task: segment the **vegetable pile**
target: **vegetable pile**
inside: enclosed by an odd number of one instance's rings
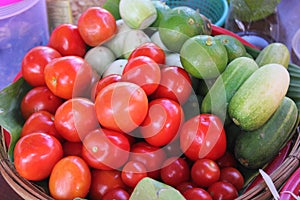
[[[48,45],[35,47],[28,51],[22,62],[22,78],[0,93],[7,101],[0,119],[1,125],[10,132],[6,138],[10,158],[19,174],[26,179],[35,183],[44,182],[51,197],[58,199],[88,198],[95,199],[233,199],[239,196],[257,173],[271,162],[292,138],[299,121],[298,110],[298,94],[292,93],[298,88],[289,83],[296,81],[300,72],[295,65],[289,63],[290,54],[286,46],[280,43],[272,43],[260,52],[245,46],[237,38],[227,35],[211,36],[211,23],[196,10],[188,7],[180,7],[170,8],[160,1],[140,0],[110,1],[120,8],[116,11],[114,6],[88,8],[80,17],[77,24],[63,24],[55,28],[51,34]],[[16,113],[21,117],[11,127],[4,121],[7,116],[15,117]],[[15,101],[8,101],[17,95],[19,98],[14,111],[7,111],[7,104],[14,105]],[[114,8],[114,12],[110,12],[107,8]],[[10,91],[17,93],[8,95]]]

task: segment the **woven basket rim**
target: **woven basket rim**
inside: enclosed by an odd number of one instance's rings
[[[1,128],[0,135],[1,133],[0,152],[0,171],[3,177],[10,187],[20,196],[25,199],[33,199],[50,200],[54,199],[46,193],[42,188],[18,175],[18,174],[12,162],[8,158],[5,146],[3,128]],[[284,184],[288,179],[298,168],[300,163],[299,159],[300,153],[300,126],[298,126],[296,130],[293,146],[290,152],[282,164],[274,171],[270,175],[270,176],[278,191],[282,188]],[[239,196],[236,200],[263,200],[271,198],[271,192],[267,187],[265,182],[260,183],[245,193]]]

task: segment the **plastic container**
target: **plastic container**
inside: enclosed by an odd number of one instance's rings
[[[292,60],[295,64],[300,65],[300,29],[298,29],[294,35],[292,39]]]
[[[0,78],[0,89],[1,89],[10,84],[13,80],[16,74],[20,71],[21,67],[21,63],[22,59],[28,50],[35,46],[47,44],[49,38],[48,23],[46,7],[46,0],[22,0],[20,1],[16,1],[12,3],[8,0],[6,6],[0,6]],[[0,0],[4,5],[5,1]]]
[[[168,6],[173,7],[183,6],[187,6],[192,8],[195,9],[199,9],[199,12],[209,19],[210,19],[212,23],[218,26],[222,26],[225,22],[228,12],[228,5],[227,0],[190,0],[186,1],[178,0],[164,0]]]

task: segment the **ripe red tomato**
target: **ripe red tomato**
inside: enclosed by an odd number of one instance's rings
[[[62,145],[63,147],[64,157],[69,156],[75,156],[82,157],[82,144],[83,146],[82,142],[75,142],[65,141]]]
[[[187,157],[192,160],[196,160],[202,158],[208,158],[214,160],[218,159],[225,153],[226,149],[226,137],[225,132],[222,121],[220,120],[218,116],[210,114],[200,114],[185,122],[182,127],[180,133],[180,145],[182,150]]]
[[[189,188],[191,189],[187,189],[183,194],[183,195],[186,199],[187,200],[213,200],[211,196],[207,191],[202,188]]]
[[[58,58],[50,62],[44,69],[45,79],[46,84],[48,87],[55,95],[64,99],[71,99],[72,97],[83,96],[88,95],[86,96],[90,97],[90,91],[93,84],[95,73],[92,68],[83,58],[76,56],[63,56],[65,57]]]
[[[129,158],[130,146],[128,139],[123,134],[109,129],[100,128],[90,132],[84,139],[83,142],[82,156],[91,167],[98,169],[108,170],[113,169],[117,169],[125,164]]]
[[[191,93],[192,89],[192,84],[191,79],[188,73],[183,69],[179,67],[175,66],[167,66],[161,68],[161,80],[159,86],[151,96],[151,98],[168,98],[174,100],[178,102],[182,105],[187,101]]]
[[[136,128],[142,123],[146,116],[148,111],[148,99],[146,94],[143,89],[139,86],[133,83],[125,82],[118,82],[110,84],[99,92],[95,101],[95,106],[98,120],[103,127],[114,130],[127,133],[130,132]]]
[[[26,119],[32,114],[37,111],[44,110],[49,112],[54,115],[56,111],[59,106],[63,103],[62,99],[56,96],[45,86],[38,86],[40,87],[35,87],[28,91],[24,97],[23,98],[20,107],[21,113],[24,119]]]
[[[148,176],[151,177],[151,171],[156,173],[152,174],[153,175],[158,175],[158,178],[160,172],[157,170],[160,170],[166,158],[166,154],[162,148],[156,147],[149,144],[145,142],[140,142],[136,143],[132,146],[129,160],[133,161],[137,161],[143,163],[146,167],[148,171]]]
[[[117,32],[117,28],[116,21],[112,14],[105,9],[100,7],[91,7],[82,13],[78,20],[78,29],[81,36],[85,43],[91,46],[95,46],[100,45],[106,41],[107,41],[113,37],[116,33]]]
[[[195,161],[191,169],[191,177],[193,181],[194,182],[200,187],[208,187],[219,180],[220,176],[220,169],[216,162],[210,159],[200,159],[196,161]]]
[[[224,167],[226,168],[222,168],[220,174],[220,179],[218,180],[228,182],[234,185],[238,191],[242,189],[244,185],[244,178],[240,171],[236,168],[232,167]]]
[[[81,158],[76,156],[68,156],[61,159],[54,167],[51,173],[48,184],[49,184],[49,189],[51,196],[55,199],[65,199],[84,198],[87,196],[91,183],[91,173],[89,168],[85,161]]]
[[[162,169],[160,171],[160,175],[163,182],[174,187],[178,186],[181,183],[188,181],[190,177],[190,169],[186,160],[182,158],[175,157],[171,157],[164,161]]]
[[[44,69],[47,64],[54,59],[57,58],[61,57],[61,54],[53,48],[45,46],[36,46],[38,47],[34,47],[28,51],[24,57],[23,56],[21,67],[22,71],[22,75],[26,82],[28,82],[31,86],[35,87],[40,86],[44,86],[46,85],[44,75]]]
[[[106,193],[105,194],[102,199],[103,200],[129,200],[130,196],[128,192],[125,190],[121,188],[116,188],[111,190]]]
[[[216,160],[216,161],[220,168],[229,167],[237,167],[237,161],[232,153],[231,153],[227,151],[226,151],[223,156],[222,156]]]
[[[152,42],[147,42],[143,44],[134,49],[131,53],[128,59],[129,60],[136,57],[141,56],[146,56],[152,59],[158,64],[165,64],[165,53],[163,49],[156,44]]]
[[[218,199],[227,200],[232,200],[238,197],[238,193],[236,189],[231,183],[222,181],[218,181],[211,185],[207,190],[210,194],[212,196],[213,200],[220,200]]]
[[[89,194],[88,199],[95,200],[97,200],[102,199],[105,194],[112,190],[116,188],[121,188],[126,189],[127,187],[124,183],[121,178],[121,172],[118,170],[104,170],[92,169],[92,181]]]
[[[42,111],[38,111],[29,116],[29,117],[25,122],[22,128],[22,130],[20,136],[21,137],[22,137],[29,134],[38,132],[45,133],[51,135],[55,137],[61,142],[65,141],[64,140],[63,137],[59,134],[55,127],[54,120],[54,115],[46,111],[40,110]]]
[[[153,93],[157,88],[159,85],[161,78],[161,74],[159,65],[153,60],[150,58],[146,56],[138,56],[128,60],[128,63],[126,64],[122,73],[122,80],[125,81],[131,82],[136,84],[143,88],[146,94],[149,95]]]
[[[74,142],[81,142],[89,132],[95,129],[100,127],[96,115],[94,103],[88,99],[79,97],[73,98],[66,101],[58,108],[55,114],[54,118],[54,122],[56,129],[62,137],[69,141]]]
[[[126,163],[123,168],[122,171],[121,177],[124,183],[128,186],[134,188],[140,180],[146,177],[147,177],[147,170],[144,164],[140,162],[134,161],[130,161]]]
[[[95,101],[96,97],[100,90],[101,90],[108,85],[112,83],[121,81],[121,75],[117,74],[111,74],[99,80],[93,87],[91,97],[92,101]]]
[[[55,49],[59,52],[64,56],[68,56],[71,55],[83,57],[85,55],[86,51],[86,45],[81,36],[79,33],[78,28],[76,25],[70,24],[61,24],[56,27],[52,32],[49,39],[48,46],[49,46]]]
[[[162,146],[166,145],[172,141],[176,137],[179,135],[178,131],[183,122],[184,118],[184,114],[182,109],[180,105],[175,101],[169,99],[165,99],[158,99],[152,100],[149,104],[149,110],[147,115],[145,119],[139,128],[141,133],[145,139],[148,143],[154,146]]]
[[[196,188],[197,186],[196,184],[190,181],[185,181],[187,182],[183,182],[176,186],[176,189],[182,194],[187,190],[192,188]]]
[[[48,178],[55,164],[62,158],[63,154],[62,146],[60,142],[54,137],[50,135],[43,133],[33,133],[23,137],[18,140],[14,149],[14,165],[18,173],[23,177],[28,180],[34,181],[38,181]]]

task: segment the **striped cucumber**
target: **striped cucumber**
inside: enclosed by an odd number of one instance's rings
[[[280,104],[278,108],[269,120],[260,128],[256,130],[248,132],[242,131],[238,137],[236,138],[234,152],[237,159],[242,165],[248,168],[253,169],[257,169],[262,167],[269,162],[278,154],[280,150],[288,141],[295,132],[294,126],[299,123],[298,116],[298,110],[296,105],[294,101],[288,97],[284,97]]]
[[[252,74],[244,83],[238,90],[234,95],[229,103],[228,110],[229,115],[233,122],[239,126],[244,130],[248,131],[252,131],[259,128],[267,122],[267,121],[276,110],[280,104],[280,103],[286,94],[289,86],[290,81],[290,77],[288,72],[286,68],[279,64],[268,64],[261,67]]]
[[[227,107],[229,102],[235,93],[239,88],[258,68],[258,66],[254,60],[250,58],[246,57],[238,57],[228,64],[227,68],[225,70],[217,79],[203,99],[201,106],[201,112],[206,113],[210,113],[218,115],[222,120],[228,122],[229,116],[228,118]]]

